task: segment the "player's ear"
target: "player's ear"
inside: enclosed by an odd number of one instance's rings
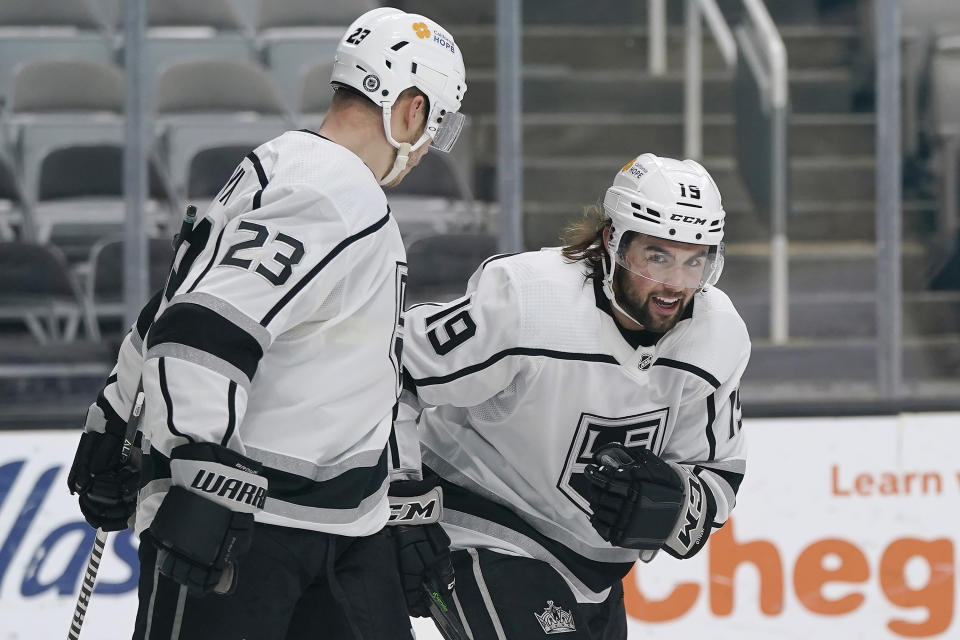
[[[609,243],[611,231],[611,226],[607,225],[602,232],[602,239],[603,247],[604,251],[609,251]]]
[[[406,123],[410,130],[420,132],[424,128],[427,116],[427,104],[426,99],[422,94],[418,94],[411,97],[405,109]]]

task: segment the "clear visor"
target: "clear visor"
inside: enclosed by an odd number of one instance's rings
[[[465,120],[465,116],[457,112],[448,112],[439,118],[440,122],[436,125],[436,130],[432,132],[431,148],[446,153],[451,151],[459,136],[463,127]]]
[[[626,232],[621,240],[615,257],[617,264],[634,274],[666,286],[678,289],[699,289],[714,285],[718,279],[723,265],[723,244],[716,246],[699,245],[666,240],[634,232]]]

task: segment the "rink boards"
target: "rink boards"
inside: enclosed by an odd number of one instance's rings
[[[678,561],[662,554],[649,565],[638,565],[624,583],[632,638],[708,637],[715,640],[836,638],[846,640],[960,637],[957,620],[956,543],[960,529],[960,414],[908,414],[896,417],[746,420],[750,449],[746,476],[731,523],[713,534],[707,548],[692,560]],[[93,536],[65,488],[65,478],[79,434],[60,431],[0,432],[0,640],[30,640],[65,637]],[[137,565],[135,543],[128,532],[111,536],[82,637],[103,640],[129,638],[136,606]],[[439,639],[439,635],[419,622],[419,639]]]

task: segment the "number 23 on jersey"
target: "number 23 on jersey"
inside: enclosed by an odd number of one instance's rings
[[[249,237],[230,246],[220,264],[239,268],[257,273],[276,286],[282,286],[290,277],[293,267],[301,261],[305,254],[304,244],[297,239],[282,232],[275,232],[264,225],[243,219],[238,225],[237,232]]]

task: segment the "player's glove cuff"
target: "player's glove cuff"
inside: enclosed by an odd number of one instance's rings
[[[173,484],[198,494],[235,512],[255,514],[263,508],[267,494],[268,479],[260,475],[262,464],[239,454],[225,447],[210,443],[192,443],[176,447],[171,453],[170,467]]]
[[[680,476],[684,487],[683,507],[673,530],[664,542],[663,549],[675,557],[682,559],[692,557],[704,546],[711,531],[716,512],[716,503],[711,491],[703,484],[698,476],[682,465],[670,463]]]
[[[259,475],[263,465],[226,448],[210,443],[192,443],[175,448],[171,453],[170,467],[174,486],[166,494],[148,531],[158,548],[158,564],[160,572],[186,587],[195,596],[212,591],[221,594],[230,594],[236,588],[238,565],[251,546],[254,526],[254,514],[263,508],[267,493],[267,479]]]
[[[71,494],[79,494],[79,505],[85,519],[92,527],[110,531],[124,530],[136,509],[140,472],[139,451],[133,450],[126,461],[122,461],[126,426],[116,414],[106,415],[98,405],[94,404],[89,408],[84,428],[70,469],[67,476],[67,483]]]
[[[435,480],[405,481],[395,482],[390,485],[389,493],[390,515],[387,525],[425,525],[439,522],[442,514],[442,488],[434,484]]]
[[[424,480],[395,482],[391,484],[389,497],[391,509],[388,531],[395,543],[399,571],[409,614],[415,617],[425,617],[430,615],[430,600],[426,593],[434,594],[442,602],[449,601],[455,583],[450,552],[450,539],[439,523],[442,512],[442,488],[437,485],[437,476],[427,476]]]

